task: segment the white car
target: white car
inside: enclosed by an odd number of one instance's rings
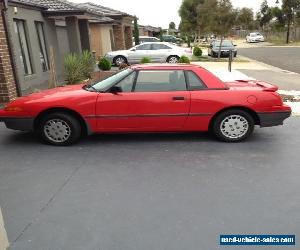
[[[167,42],[147,42],[136,46],[128,50],[123,50],[108,52],[105,56],[110,62],[118,66],[124,63],[131,64],[140,63],[141,59],[145,57],[150,58],[151,62],[156,63],[178,63],[180,56],[187,56],[190,60],[192,57],[192,50],[189,48],[184,48],[171,44]]]
[[[257,32],[253,32],[255,33],[249,33],[246,38],[246,42],[249,43],[260,42],[264,42],[265,40],[264,36],[261,34]]]

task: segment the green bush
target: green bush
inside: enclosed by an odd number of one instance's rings
[[[193,55],[198,57],[202,56],[203,53],[201,48],[200,48],[196,46],[195,46],[193,50]]]
[[[186,56],[181,56],[179,60],[179,64],[180,63],[190,64],[190,61],[188,57]]]
[[[107,59],[103,57],[104,58],[100,58],[99,61],[98,65],[99,69],[103,70],[104,71],[108,71],[110,70],[112,66],[111,62]]]
[[[143,57],[140,62],[142,64],[151,63],[151,59],[148,57]]]
[[[83,51],[83,53],[81,57],[82,67],[83,72],[82,72],[85,79],[89,78],[90,80],[91,78],[93,71],[94,73],[95,65],[95,60],[93,54],[89,51],[85,50],[87,51]]]
[[[83,66],[81,58],[78,54],[71,53],[65,56],[64,63],[65,75],[67,84],[75,84],[81,82],[85,78],[83,74]]]

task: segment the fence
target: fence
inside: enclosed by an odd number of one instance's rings
[[[286,39],[287,32],[285,31],[280,31],[280,32],[268,30],[269,31],[259,31],[265,36],[266,40],[275,41],[285,41]],[[300,26],[296,27],[291,27],[290,32],[290,41],[299,42],[300,40]],[[236,30],[235,33],[235,35],[241,38],[245,38],[250,32],[254,32],[256,31],[240,30]]]

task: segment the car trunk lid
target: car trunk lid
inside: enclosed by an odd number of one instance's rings
[[[226,82],[225,84],[231,89],[255,89],[270,92],[276,92],[278,89],[278,87],[274,85],[263,81],[255,80],[236,80],[232,82]]]

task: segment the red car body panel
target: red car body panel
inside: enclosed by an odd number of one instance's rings
[[[291,108],[283,104],[280,96],[276,93],[277,87],[270,84],[258,81],[244,81],[224,82],[205,69],[194,65],[167,65],[152,64],[132,66],[132,70],[185,70],[192,71],[198,75],[206,85],[208,89],[193,91],[155,92],[103,93],[88,91],[84,89],[82,84],[56,88],[22,97],[8,104],[5,109],[0,110],[0,120],[4,121],[9,128],[18,129],[9,125],[10,119],[29,119],[33,121],[44,112],[54,109],[69,110],[78,114],[86,122],[89,132],[106,132],[181,131],[207,131],[212,119],[218,112],[230,108],[243,108],[257,114],[261,120],[265,118],[266,122],[258,121],[259,125],[264,126],[280,125],[291,113]],[[273,115],[269,118],[265,116],[259,114]],[[270,118],[277,121],[269,121]]]

